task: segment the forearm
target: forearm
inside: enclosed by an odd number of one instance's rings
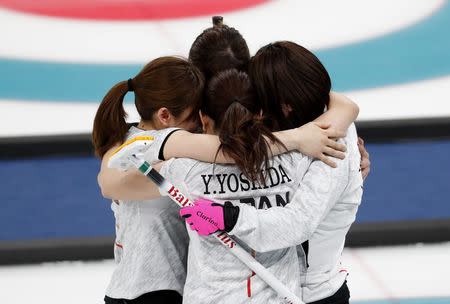
[[[299,146],[299,141],[302,139],[299,139],[300,135],[299,128],[298,128],[287,130],[275,132],[273,134],[285,147],[281,146],[281,145],[270,142],[270,146],[272,155],[273,156],[285,153],[289,151],[291,151],[298,150]]]
[[[307,240],[312,234],[305,220],[304,214],[299,209],[283,207],[275,207],[265,210],[258,210],[251,206],[240,205],[239,217],[236,224],[229,234],[236,236],[257,252],[264,252],[286,248],[298,245]]]
[[[297,128],[273,133],[283,145],[269,141],[270,147],[270,156],[278,155],[290,151],[297,150],[306,155],[320,160],[333,167],[335,166],[334,162],[326,156],[332,156],[343,159],[345,155],[341,152],[345,151],[345,146],[336,142],[333,138],[337,138],[345,136],[345,131],[343,132],[331,129],[322,129],[325,127],[312,122]],[[218,137],[213,135],[194,134],[184,131],[179,131],[172,134],[167,140],[163,150],[164,159],[177,158],[189,158],[211,163],[235,163],[234,159],[228,157],[218,150],[220,146],[220,141]]]
[[[220,141],[218,136],[205,134],[195,134],[184,131],[178,131],[171,135],[166,142],[163,153],[165,159],[176,158],[189,158],[211,163],[235,163],[235,160],[223,154],[222,151],[218,151],[220,146]],[[295,139],[292,133],[282,131],[275,134],[288,148],[288,150],[295,150],[298,140]],[[272,155],[278,155],[287,151],[281,146],[277,144],[269,142],[272,150]]]
[[[317,122],[321,122],[326,123],[331,125],[331,127],[339,131],[346,131],[351,124],[355,121],[359,113],[359,106],[347,97],[339,93],[331,92],[329,106],[327,111],[315,120]]]
[[[224,155],[221,152],[217,153],[220,146],[220,141],[218,136],[206,134],[196,134],[185,131],[178,131],[171,135],[166,142],[163,153],[165,159],[176,158],[189,158],[205,162],[214,163],[212,162],[225,163],[234,163],[234,160]]]
[[[315,161],[310,167],[293,196],[292,201],[285,207],[275,207],[264,210],[259,210],[249,206],[243,205],[239,205],[240,210],[238,219],[230,234],[235,235],[245,242],[251,247],[256,250],[262,252],[284,248],[299,245],[310,238],[320,223],[341,195],[345,188],[346,182],[345,174],[347,166],[341,163],[337,169],[333,169],[320,162]]]
[[[156,198],[160,196],[158,189],[149,179],[134,169],[133,171],[123,172],[118,171],[113,173],[114,175],[107,173],[99,174],[98,180],[103,196],[106,198],[121,200],[148,200]]]
[[[331,93],[329,110],[317,119],[317,124],[312,122],[294,129],[276,132],[274,134],[283,145],[269,141],[272,156],[284,153],[290,151],[297,150],[309,156],[320,159],[330,165],[323,153],[340,158],[344,158],[338,151],[345,151],[345,147],[336,143],[330,139],[345,136],[345,132],[358,115],[359,109],[357,105],[343,95],[335,93]],[[202,134],[193,134],[186,131],[179,131],[174,133],[168,138],[164,147],[163,154],[165,159],[176,158],[190,158],[206,162],[227,163],[232,163],[236,162],[232,158],[228,157],[219,151],[220,143],[218,136]]]

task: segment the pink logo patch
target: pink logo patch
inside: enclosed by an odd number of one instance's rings
[[[246,8],[266,2],[269,0],[0,0],[0,6],[11,9],[27,13],[57,17],[83,19],[106,20],[157,20],[217,14]]]

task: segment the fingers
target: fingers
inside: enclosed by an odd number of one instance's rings
[[[327,146],[335,150],[343,152],[346,152],[346,145],[339,143],[334,140],[330,139],[328,139],[327,142]]]
[[[360,151],[363,151],[361,152],[360,152],[363,158],[365,158],[369,159],[369,155],[368,151],[363,147],[365,146],[361,146]]]
[[[364,145],[364,141],[363,139],[359,137],[358,140],[358,145],[359,151],[362,157],[366,157],[369,158],[369,154]]]
[[[320,122],[314,122],[317,126],[323,129],[327,129],[331,127],[331,124],[330,123]]]
[[[362,169],[370,168],[370,160],[368,158],[364,158],[361,160],[360,167]]]
[[[214,233],[220,229],[215,228],[205,229],[203,227],[203,229],[196,227],[192,222],[189,226],[190,229],[197,232],[199,236],[200,235],[205,236],[210,235]]]
[[[371,164],[369,158],[362,158],[360,166],[361,172],[364,181],[369,174],[370,172],[370,166]]]
[[[358,148],[362,158],[369,158],[369,154],[368,152],[363,145],[358,145]]]
[[[185,208],[181,208],[179,213],[181,217],[185,218],[189,218],[191,215],[191,211],[189,207],[183,207]]]
[[[361,173],[363,178],[364,181],[369,174],[370,172],[370,167],[366,167],[368,168],[361,169]]]
[[[210,234],[208,231],[200,230],[196,230],[198,234],[202,236],[206,236]]]
[[[329,147],[325,147],[324,149],[324,153],[325,155],[334,157],[340,159],[344,159],[345,157],[345,153],[338,151]]]
[[[220,229],[214,228],[216,229],[212,229],[208,231],[208,235],[210,235],[218,231]]]
[[[369,155],[368,151],[365,149],[364,145],[364,141],[362,138],[358,138],[358,148],[361,155],[361,164],[360,162],[361,173],[364,181],[369,174],[370,172],[371,161],[370,163]]]
[[[322,154],[318,159],[325,163],[327,165],[333,168],[336,168],[337,167],[336,163],[324,154]]]
[[[365,149],[364,145],[364,141],[363,139],[359,137],[358,140],[358,148],[361,155],[361,164],[360,162],[361,173],[364,181],[366,179],[370,172],[370,168],[371,164],[370,162],[369,155],[368,151]]]
[[[334,129],[329,129],[325,130],[325,135],[329,138],[342,138],[346,136],[346,132],[345,131],[341,131]]]

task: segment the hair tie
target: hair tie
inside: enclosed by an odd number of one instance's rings
[[[214,16],[212,17],[213,27],[221,27],[223,24],[223,17],[221,16]]]
[[[128,92],[133,92],[134,90],[134,88],[133,83],[131,77],[130,80],[129,78],[127,82],[128,88]]]

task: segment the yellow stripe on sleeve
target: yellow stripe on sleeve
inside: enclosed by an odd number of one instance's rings
[[[135,142],[140,141],[149,141],[147,140],[153,141],[154,139],[154,137],[152,136],[138,136],[128,140],[125,142],[114,151],[112,155],[114,155],[124,148],[125,147]]]

